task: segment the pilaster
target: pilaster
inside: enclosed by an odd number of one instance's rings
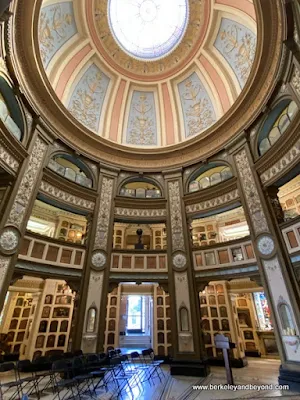
[[[189,233],[183,200],[183,187],[181,170],[165,173],[165,183],[167,198],[167,222],[168,232],[169,292],[171,297],[171,301],[174,306],[172,310],[172,327],[173,357],[174,363],[171,367],[171,373],[174,374],[206,375],[208,372],[207,367],[202,365],[197,372],[190,364],[197,360],[200,366],[204,355],[203,348],[202,337],[200,333],[200,311],[198,295],[193,276],[193,268],[190,248]]]
[[[109,273],[113,234],[114,201],[116,186],[117,173],[108,169],[100,169],[100,184],[99,195],[95,209],[94,219],[94,223],[90,233],[88,254],[86,262],[86,269],[84,286],[81,295],[81,308],[79,317],[83,332],[82,334],[81,347],[85,353],[103,350],[105,329],[106,308],[108,289]]]
[[[5,296],[13,274],[15,264],[18,254],[21,239],[25,233],[26,227],[41,180],[46,158],[48,146],[47,140],[43,137],[42,133],[36,130],[32,136],[30,145],[28,150],[29,154],[21,167],[13,189],[0,225],[0,310],[2,309]]]
[[[254,167],[250,149],[245,141],[232,150],[233,161],[236,171],[241,199],[251,234],[254,249],[259,266],[264,287],[272,313],[272,318],[282,363],[282,370],[300,371],[300,349],[299,290],[291,263],[283,245],[278,226],[276,211],[271,200],[267,201],[257,174]],[[289,373],[289,380],[279,378],[282,382],[291,383],[295,381]]]

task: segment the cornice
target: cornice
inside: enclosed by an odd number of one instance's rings
[[[291,124],[287,130],[264,155],[259,158],[255,164],[255,167],[259,175],[261,174],[270,168],[286,154],[288,150],[293,147],[300,137],[300,112],[299,112],[295,119],[291,123]]]
[[[165,209],[166,207],[166,199],[160,199],[162,198],[154,199],[142,199],[132,198],[120,196],[116,196],[115,201],[115,206],[118,207],[122,207],[132,209],[137,209],[135,208],[144,209],[158,209],[162,208]]]
[[[186,210],[187,214],[191,215],[192,214],[198,214],[201,212],[216,210],[222,207],[237,203],[238,199],[239,201],[239,195],[237,187],[236,189],[230,191],[219,196],[205,200],[189,205],[186,206]]]
[[[167,212],[165,208],[161,209],[153,208],[154,209],[150,209],[130,208],[116,207],[114,213],[115,211],[115,217],[118,218],[129,219],[136,220],[136,218],[139,218],[139,221],[149,221],[149,220],[153,221],[153,222],[157,220],[160,221],[166,219]]]
[[[81,196],[74,195],[68,191],[62,190],[60,186],[56,186],[50,183],[46,180],[42,180],[41,185],[39,191],[59,203],[61,202],[66,204],[74,208],[74,207],[85,211],[89,211],[89,212],[93,211],[95,206],[95,202],[86,199]]]
[[[236,177],[232,177],[232,178],[217,185],[209,187],[210,188],[199,190],[200,191],[185,194],[183,200],[184,198],[185,205],[192,205],[203,201],[210,200],[228,193],[232,191],[237,189],[237,181]]]
[[[211,155],[222,148],[231,138],[251,124],[258,114],[262,106],[266,103],[276,84],[278,70],[281,58],[281,45],[284,34],[284,25],[281,4],[281,0],[265,0],[255,4],[258,18],[258,37],[265,40],[258,39],[256,55],[251,74],[245,87],[238,99],[226,115],[219,120],[215,125],[204,133],[179,145],[175,145],[160,149],[135,149],[116,144],[97,136],[86,129],[75,120],[58,101],[46,77],[41,64],[36,41],[31,35],[32,31],[37,38],[38,0],[26,0],[26,2],[16,2],[13,26],[13,39],[10,55],[15,72],[21,88],[36,113],[40,115],[49,131],[80,151],[84,155],[93,159],[124,167],[147,171],[155,171],[176,166],[187,166]],[[33,28],[24,29],[24,25]]]
[[[97,193],[95,190],[79,185],[58,174],[46,167],[44,170],[43,180],[56,187],[69,193],[93,202],[95,202],[97,198]]]

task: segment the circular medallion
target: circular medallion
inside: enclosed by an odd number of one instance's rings
[[[111,31],[115,39],[120,46],[126,53],[135,58],[148,61],[157,60],[171,53],[178,45],[181,41],[187,29],[189,13],[189,0],[110,0],[108,7],[108,18]]]
[[[178,253],[173,256],[173,263],[174,267],[179,268],[177,269],[182,269],[186,266],[187,260],[185,255],[181,253]]]
[[[17,248],[19,243],[19,239],[20,237],[19,233],[15,228],[11,227],[8,227],[3,229],[2,233],[0,235],[0,249],[3,251],[7,253],[13,253]]]
[[[271,255],[274,251],[275,249],[275,245],[274,241],[270,236],[266,235],[263,235],[259,237],[257,241],[257,247],[262,256],[267,256]]]
[[[91,261],[93,266],[97,268],[103,268],[106,263],[107,258],[105,253],[101,251],[95,251],[92,256],[92,257]]]

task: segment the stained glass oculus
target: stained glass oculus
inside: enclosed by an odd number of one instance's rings
[[[176,48],[182,39],[185,33],[188,24],[189,12],[188,0],[109,0],[108,7],[108,16],[110,28],[115,39],[123,50],[129,55],[141,60],[156,60],[166,56]]]

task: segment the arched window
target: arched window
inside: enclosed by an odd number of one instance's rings
[[[10,133],[14,136],[19,140],[21,140],[23,135],[24,129],[24,124],[22,114],[17,100],[16,99],[12,89],[4,78],[4,77],[0,76],[0,118]]]
[[[298,109],[297,104],[293,101],[287,100],[283,100],[269,113],[268,117],[264,123],[262,128],[259,134],[258,141],[258,147],[259,155],[262,155],[268,151],[276,142],[284,132],[285,132],[297,113]]]
[[[218,184],[229,179],[233,176],[230,167],[222,165],[216,163],[212,163],[205,166],[201,167],[199,171],[193,176],[193,180],[189,184],[189,192],[193,192],[207,188]]]
[[[48,166],[50,169],[70,180],[80,185],[85,187],[92,188],[93,186],[93,182],[92,177],[88,169],[83,162],[79,159],[67,154],[59,154],[61,155],[56,155],[49,161]]]
[[[120,190],[120,195],[122,196],[140,198],[159,198],[162,196],[160,188],[154,183],[150,180],[145,179],[141,180],[131,181],[123,185]]]

